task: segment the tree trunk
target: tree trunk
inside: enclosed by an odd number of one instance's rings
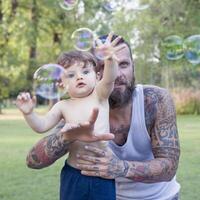
[[[38,11],[37,2],[36,0],[32,0],[31,15],[31,29],[29,41],[30,46],[29,51],[29,61],[27,73],[27,88],[25,89],[29,90],[33,90],[32,89],[33,74],[37,67],[36,55],[37,53],[37,46],[38,28]]]

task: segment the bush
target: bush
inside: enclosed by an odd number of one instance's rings
[[[200,115],[200,90],[196,90],[191,88],[188,88],[184,89],[173,89],[172,91],[172,95],[174,99],[176,107],[177,114],[195,114]]]

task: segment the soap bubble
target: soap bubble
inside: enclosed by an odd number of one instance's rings
[[[73,41],[74,47],[78,50],[83,51],[87,51],[91,49],[93,45],[94,39],[94,35],[92,31],[90,29],[86,28],[80,28],[78,29],[73,32],[71,37]]]
[[[59,83],[61,83],[61,77],[64,72],[64,68],[61,66],[57,64],[47,64],[42,66],[36,70],[33,76],[34,84],[34,90],[35,94],[40,96],[46,99],[59,99],[66,94],[66,92],[64,88],[59,86]]]
[[[165,38],[162,44],[164,46],[166,53],[166,58],[169,60],[177,60],[183,57],[184,53],[183,48],[183,39],[181,37],[174,35],[170,36],[169,36]]]
[[[68,10],[72,10],[76,5],[78,2],[78,0],[58,0],[58,2],[61,8],[68,11]]]
[[[103,7],[106,11],[111,12],[113,12],[117,10],[117,6],[118,6],[117,2],[114,0],[110,0],[112,1],[104,1],[103,3]]]
[[[185,53],[185,57],[188,61],[189,62],[193,64],[199,64],[200,62],[200,35],[193,35],[185,39],[184,44]]]

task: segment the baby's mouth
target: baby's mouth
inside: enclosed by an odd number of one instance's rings
[[[75,86],[79,88],[80,88],[85,86],[86,84],[82,82],[79,83]]]

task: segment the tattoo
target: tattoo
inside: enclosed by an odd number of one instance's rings
[[[115,134],[115,136],[116,140],[114,140],[116,143],[117,144],[120,146],[121,146],[125,144],[127,140],[128,134],[130,127],[130,125],[120,125],[119,127],[115,128],[112,126],[111,127],[111,133]]]
[[[61,134],[54,134],[56,135],[52,135],[48,138],[45,150],[48,157],[51,157],[60,158],[60,156],[66,154],[69,144],[73,143],[71,142],[63,141],[65,142],[63,142]]]
[[[118,158],[113,155],[113,157],[110,161],[110,163],[108,167],[108,171],[107,174],[108,176],[116,178],[117,177],[125,177],[127,174],[129,167],[128,162],[126,161],[119,160]]]
[[[46,167],[50,165],[56,161],[58,159],[67,153],[69,145],[72,143],[70,142],[64,142],[63,144],[60,134],[52,134],[40,140],[30,151],[28,155],[26,160],[27,162],[27,166],[31,168],[38,169],[42,169],[40,168]]]
[[[129,162],[129,169],[127,175],[127,177],[131,178],[135,181],[149,183],[163,181],[167,181],[171,180],[174,176],[176,172],[178,166],[180,151],[176,121],[176,114],[174,105],[171,97],[166,90],[156,87],[144,87],[145,105],[145,120],[146,126],[151,138],[152,150],[155,159],[150,161],[142,162]]]

